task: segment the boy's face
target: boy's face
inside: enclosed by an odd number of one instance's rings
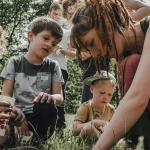
[[[76,5],[75,3],[74,5],[72,5],[68,6],[68,14],[70,14],[72,16],[75,12],[77,6]]]
[[[55,48],[55,47],[57,44],[58,43],[58,39],[57,39],[53,36],[52,35],[50,31],[44,30],[43,31],[35,35],[33,32],[29,31],[28,34],[28,38],[30,42],[30,44],[29,49],[33,51],[31,52],[35,52],[33,53],[39,56],[37,57],[43,58],[47,56],[51,53],[52,53]]]
[[[109,80],[100,80],[98,81],[93,85],[90,86],[91,93],[93,94],[93,101],[100,106],[102,106],[102,107],[106,105],[111,101],[113,94],[114,90],[114,86],[112,84]]]
[[[48,15],[50,15],[48,16],[56,21],[60,21],[60,20],[62,16],[62,10],[60,9],[56,9],[58,10],[52,10],[51,12],[49,11]]]

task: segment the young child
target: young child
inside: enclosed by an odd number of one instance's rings
[[[111,101],[115,87],[115,79],[112,74],[108,73],[107,72],[102,70],[98,76],[98,74],[87,78],[84,81],[85,84],[90,86],[91,93],[93,94],[93,98],[92,99],[88,101],[83,103],[79,108],[76,114],[73,124],[73,133],[77,135],[86,136],[99,137],[99,136],[102,131],[102,129],[107,123],[111,118],[114,112],[114,107],[108,103]]]
[[[63,28],[63,36],[62,40],[59,44],[55,50],[54,52],[49,55],[49,58],[58,62],[60,66],[62,74],[64,80],[64,84],[62,85],[62,89],[64,101],[63,105],[60,106],[62,107],[58,107],[58,119],[56,127],[59,129],[64,128],[66,127],[65,116],[65,109],[64,104],[65,106],[65,102],[66,92],[65,94],[66,84],[68,79],[68,75],[67,64],[68,57],[73,58],[75,58],[76,54],[75,50],[72,50],[74,49],[68,47],[70,40],[70,30],[65,29]],[[56,21],[63,27],[62,17],[62,8],[60,4],[55,2],[51,4],[49,8],[48,16]]]
[[[62,40],[63,32],[61,28],[56,22],[52,20],[48,17],[38,17],[32,21],[28,28],[28,34],[29,46],[28,51],[25,55],[12,57],[9,60],[6,64],[0,76],[3,78],[3,83],[2,94],[8,96],[13,96],[16,100],[16,107],[19,107],[25,115],[26,118],[22,124],[17,129],[20,135],[29,135],[29,130],[33,130],[35,129],[41,139],[45,139],[46,135],[51,135],[54,130],[57,118],[57,112],[55,104],[60,104],[63,100],[61,89],[63,81],[61,72],[60,68],[56,62],[49,59],[47,57],[53,50],[57,44]]]

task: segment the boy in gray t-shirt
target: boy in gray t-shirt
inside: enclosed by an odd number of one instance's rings
[[[53,133],[57,117],[57,112],[55,104],[60,104],[63,100],[61,87],[62,87],[63,80],[60,68],[56,62],[49,59],[47,57],[53,50],[55,46],[59,43],[62,38],[63,32],[60,26],[54,21],[47,17],[38,17],[32,21],[29,27],[28,35],[29,45],[28,51],[24,56],[19,56],[11,57],[5,66],[0,76],[4,79],[2,93],[3,95],[12,96],[16,99],[16,106],[20,108],[24,114],[25,114],[26,118],[18,129],[19,134],[24,135],[28,135],[30,130],[34,131],[28,123],[29,122],[32,124],[38,134],[42,139],[46,137],[49,126],[50,128],[50,135]]]

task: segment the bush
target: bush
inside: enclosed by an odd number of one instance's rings
[[[72,113],[76,112],[76,108],[79,106],[81,99],[82,83],[82,75],[81,70],[80,68],[77,60],[72,60],[74,61],[69,60],[68,63],[68,72],[69,76],[66,87],[66,111],[70,113]]]

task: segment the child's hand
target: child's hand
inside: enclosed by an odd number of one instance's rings
[[[98,119],[95,119],[92,121],[95,127],[103,127],[107,125],[109,123],[107,121]]]
[[[90,121],[87,125],[83,127],[80,133],[80,136],[86,136],[84,135],[88,136],[92,136],[99,137],[100,133],[99,132],[94,125],[92,121]]]
[[[52,100],[52,96],[49,94],[42,92],[40,92],[38,96],[34,98],[36,99],[33,100],[33,103],[45,103],[43,102],[50,103]]]
[[[94,125],[93,126],[92,122],[89,122],[89,123],[85,125],[82,129],[80,133],[81,135],[88,134],[92,134]]]

